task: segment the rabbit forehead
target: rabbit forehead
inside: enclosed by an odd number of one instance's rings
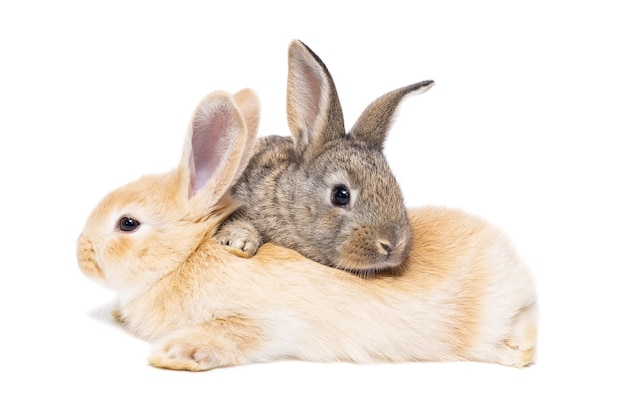
[[[376,152],[360,145],[342,144],[329,149],[321,154],[314,162],[314,170],[325,179],[325,184],[329,186],[333,185],[342,184],[372,192],[381,188],[398,188],[395,178],[386,160],[381,152]]]
[[[108,232],[121,216],[132,217],[140,221],[155,221],[159,218],[164,221],[182,216],[187,207],[182,187],[171,184],[171,175],[152,175],[146,176],[117,189],[107,195],[93,211],[85,227],[85,233]]]

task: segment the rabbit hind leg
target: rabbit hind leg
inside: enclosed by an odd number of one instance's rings
[[[496,361],[505,365],[521,368],[528,366],[535,363],[536,353],[538,311],[537,305],[535,304],[522,308],[513,319],[511,333],[499,344]]]

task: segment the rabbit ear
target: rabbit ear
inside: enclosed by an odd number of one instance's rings
[[[201,201],[202,206],[206,208],[211,207],[223,196],[247,162],[242,158],[245,153],[248,142],[248,132],[245,121],[232,95],[221,90],[207,95],[199,104],[193,114],[185,144],[185,148],[179,169],[182,175],[182,179],[188,183],[189,192],[188,197]],[[249,111],[255,106],[251,105]]]
[[[287,108],[288,124],[293,138],[299,150],[315,155],[327,139],[345,136],[345,129],[342,110],[333,80],[324,63],[302,42],[295,40],[289,45],[287,100]]]
[[[251,89],[244,89],[234,94],[233,96],[244,119],[247,129],[247,138],[239,167],[235,175],[233,182],[239,178],[245,169],[254,151],[254,143],[257,136],[260,120],[260,101],[255,91]]]
[[[371,103],[363,112],[351,130],[349,137],[365,141],[382,149],[389,130],[394,120],[394,116],[401,101],[407,96],[412,95],[420,94],[427,91],[435,84],[433,80],[424,81],[395,90],[383,95]]]

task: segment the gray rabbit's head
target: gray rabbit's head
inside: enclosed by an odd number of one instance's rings
[[[292,171],[292,181],[282,181],[279,192],[286,197],[292,191],[292,213],[300,237],[298,250],[318,261],[348,270],[379,270],[400,265],[409,251],[411,240],[411,230],[408,224],[402,192],[383,154],[384,143],[399,104],[407,95],[425,92],[433,85],[433,81],[425,81],[392,91],[378,98],[367,107],[349,132],[345,132],[343,113],[333,80],[325,65],[315,53],[300,41],[292,41],[289,50],[289,69],[287,102],[288,122],[298,157],[298,167]]]

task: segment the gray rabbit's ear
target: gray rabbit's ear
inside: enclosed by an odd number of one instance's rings
[[[393,123],[397,108],[401,101],[407,96],[412,95],[420,94],[427,91],[434,85],[434,81],[428,80],[398,89],[385,94],[372,102],[363,112],[353,127],[350,132],[349,137],[356,140],[365,141],[381,149],[382,149],[389,130]]]
[[[243,165],[247,162],[242,160],[245,154],[248,141],[248,132],[245,120],[241,113],[233,96],[226,92],[218,91],[208,95],[199,103],[194,112],[191,120],[179,169],[181,180],[187,184],[189,191],[189,199],[199,204],[198,210],[203,212],[211,207],[224,196]]]
[[[289,47],[289,60],[287,94],[287,112],[289,129],[299,151],[304,152],[308,155],[315,155],[327,140],[345,136],[345,129],[343,115],[335,86],[331,76],[324,64],[315,53],[299,40],[293,40]]]

